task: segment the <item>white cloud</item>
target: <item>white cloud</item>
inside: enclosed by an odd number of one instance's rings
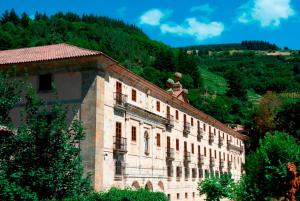
[[[190,12],[195,12],[199,11],[200,12],[204,12],[208,14],[210,14],[215,10],[209,5],[211,4],[203,4],[203,5],[191,7],[190,10]]]
[[[224,26],[223,23],[219,22],[212,22],[206,23],[200,22],[195,18],[187,18],[184,25],[178,25],[162,24],[160,27],[162,33],[167,33],[184,36],[183,35],[195,37],[195,39],[199,41],[214,37],[221,35],[224,30]]]
[[[160,25],[162,19],[165,18],[169,17],[172,13],[174,11],[170,10],[165,10],[163,11],[159,9],[151,9],[147,11],[141,16],[140,15],[139,22],[140,24],[144,24],[153,26],[157,26]]]
[[[242,23],[259,22],[262,28],[263,27],[278,27],[280,24],[282,20],[286,20],[290,17],[294,15],[295,13],[291,5],[291,0],[251,0],[240,8],[241,12],[238,18],[238,21]]]

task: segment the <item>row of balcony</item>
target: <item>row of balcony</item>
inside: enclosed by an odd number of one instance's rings
[[[125,95],[121,93],[115,92],[114,95],[115,104],[114,105],[115,109],[122,110],[120,111],[125,111],[127,107],[127,95]],[[172,129],[174,126],[174,116],[169,114],[168,113],[164,121],[167,129]],[[183,136],[186,137],[190,134],[191,130],[191,124],[187,122],[184,122],[183,125]],[[230,140],[228,140],[227,144],[227,148],[241,152],[243,152],[243,147],[235,146],[237,145],[232,145]],[[204,131],[202,128],[198,128],[197,131],[197,140],[200,141],[204,136]],[[215,139],[215,136],[213,132],[210,132],[209,135],[209,144],[210,144],[214,143]],[[221,147],[224,145],[224,138],[220,136],[219,136],[218,144],[220,148]]]

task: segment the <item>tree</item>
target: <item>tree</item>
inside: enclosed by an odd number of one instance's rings
[[[83,177],[83,168],[81,163],[79,143],[84,138],[84,132],[80,121],[76,117],[68,126],[67,119],[67,108],[57,102],[49,110],[42,100],[37,97],[33,89],[29,87],[25,100],[25,108],[23,114],[23,122],[18,128],[15,136],[10,136],[0,142],[0,200],[31,200],[60,199],[71,196],[79,195],[90,190],[90,179],[87,177]],[[8,100],[3,102],[4,107],[2,119],[7,119],[5,117],[6,113],[19,98],[18,94],[9,101],[4,93],[1,93],[1,100]],[[0,86],[8,82],[2,78]],[[14,89],[14,86],[5,86]]]
[[[206,200],[209,201],[220,201],[220,199],[225,198],[233,198],[233,196],[234,182],[230,174],[224,174],[219,177],[213,177],[207,178],[198,184],[198,188],[200,195],[206,194]]]
[[[299,141],[300,141],[300,101],[297,101],[297,102],[289,104],[284,105],[280,110],[277,115],[275,120],[276,122],[276,130],[279,130],[284,132],[288,132],[293,136]]]
[[[16,105],[21,99],[20,95],[23,89],[22,88],[24,81],[15,79],[8,79],[10,74],[6,73],[5,74],[0,71],[0,125],[11,126],[11,118],[9,117],[9,113]]]
[[[254,119],[258,128],[258,130],[261,136],[263,136],[266,132],[271,131],[276,127],[276,123],[275,119],[278,112],[282,103],[279,97],[274,93],[270,91],[268,91],[261,99],[259,103],[259,107],[257,111]]]
[[[260,140],[258,148],[253,152],[249,154],[246,158],[246,162],[244,167],[246,174],[241,183],[240,190],[235,192],[239,192],[237,196],[237,201],[267,200],[267,198],[277,198],[284,197],[288,187],[286,183],[288,176],[288,170],[286,165],[289,161],[297,165],[297,170],[299,173],[300,155],[300,146],[293,137],[285,133],[277,132],[277,131],[273,134],[267,133],[264,138]]]

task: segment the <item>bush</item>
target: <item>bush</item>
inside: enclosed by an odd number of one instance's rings
[[[218,201],[223,198],[233,198],[234,181],[232,179],[230,174],[225,174],[218,177],[213,177],[207,178],[199,183],[199,184],[198,188],[200,195],[206,194],[206,200],[209,201]]]
[[[133,190],[129,188],[125,189],[111,188],[109,191],[105,192],[95,193],[78,197],[71,198],[64,200],[67,201],[167,201],[169,200],[164,193],[158,192],[151,192],[145,189],[140,189],[136,191],[133,191]]]

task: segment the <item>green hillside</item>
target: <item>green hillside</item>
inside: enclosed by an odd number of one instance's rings
[[[220,76],[215,73],[211,72],[206,69],[199,68],[202,79],[202,83],[203,87],[207,93],[223,95],[224,93],[225,95],[228,90],[228,85],[227,80]]]
[[[181,48],[173,48],[161,42],[152,40],[137,27],[118,20],[92,15],[84,15],[80,16],[73,13],[58,13],[51,16],[36,12],[35,18],[31,20],[25,12],[21,17],[15,14],[14,10],[4,12],[0,19],[0,50],[51,44],[58,43],[67,43],[90,49],[102,51],[118,61],[126,67],[139,75],[163,88],[168,78],[172,77],[177,70],[183,74],[182,84],[190,91],[188,96],[191,104],[225,123],[243,124],[252,129],[257,126],[255,121],[260,102],[267,92],[271,91],[280,94],[300,94],[300,56],[298,51],[290,51],[291,55],[285,56],[280,55],[272,56],[256,53],[262,50],[278,50],[276,45],[263,41],[242,41],[241,43],[197,46]],[[299,103],[298,99],[294,101],[282,101],[286,102]],[[229,52],[239,49],[244,51]],[[187,50],[194,50],[188,54]],[[199,52],[194,54],[195,49]]]

